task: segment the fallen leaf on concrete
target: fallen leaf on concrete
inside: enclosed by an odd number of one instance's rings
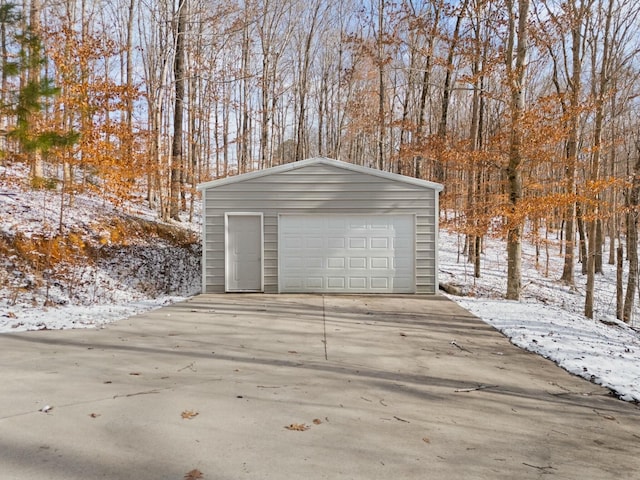
[[[100,416],[101,414],[96,413],[92,413],[88,415],[92,418],[96,418]]]
[[[294,431],[305,431],[309,429],[310,427],[304,424],[300,424],[292,423],[292,424],[285,426],[286,429]]]
[[[317,418],[313,420],[313,423],[316,425],[318,425],[322,423],[323,422],[319,419]]]
[[[137,372],[130,372],[129,375],[134,376],[138,376],[142,374],[138,372]]]
[[[181,417],[184,419],[191,419],[195,417],[200,413],[196,411],[186,410],[181,413]]]
[[[422,440],[425,443],[430,443],[430,439],[427,437],[423,437]]]
[[[195,480],[204,478],[202,472],[197,469],[193,469],[185,474],[184,479],[185,480]]]
[[[288,350],[288,353],[293,354],[297,354],[298,352],[294,350],[290,350],[289,352]]]

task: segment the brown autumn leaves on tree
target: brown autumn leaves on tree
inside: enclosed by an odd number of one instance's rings
[[[627,0],[414,0],[361,2],[353,0],[246,0],[242,2],[187,0],[76,2],[63,0],[51,5],[32,0],[16,5],[0,0],[2,35],[2,126],[9,133],[17,117],[8,106],[26,82],[26,75],[10,73],[25,30],[36,25],[48,60],[39,74],[52,79],[60,92],[32,114],[32,129],[79,132],[80,140],[72,145],[49,148],[41,175],[55,180],[69,202],[77,190],[94,189],[116,202],[143,196],[163,219],[194,216],[195,184],[210,179],[268,167],[320,155],[444,183],[440,221],[464,235],[464,252],[477,277],[482,275],[482,242],[486,235],[500,235],[507,240],[508,298],[517,299],[521,296],[521,242],[534,243],[538,267],[549,275],[549,263],[563,262],[562,282],[573,287],[577,275],[587,276],[585,314],[594,316],[594,281],[604,262],[615,263],[619,245],[623,248],[627,295],[619,295],[618,316],[628,321],[637,288],[638,143],[640,136],[638,36],[640,27],[640,4]],[[2,161],[26,161],[20,146],[8,136]]]

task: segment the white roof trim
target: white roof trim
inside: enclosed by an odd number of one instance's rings
[[[371,168],[362,166],[324,157],[317,157],[295,162],[285,164],[265,169],[210,181],[197,185],[197,190],[202,190],[221,186],[274,174],[281,173],[314,165],[325,165],[344,169],[368,175],[372,175],[386,179],[415,185],[426,188],[433,189],[439,192],[444,188],[442,184],[437,183]]]

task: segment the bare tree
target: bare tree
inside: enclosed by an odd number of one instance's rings
[[[506,70],[510,93],[510,108],[511,118],[508,163],[506,168],[507,186],[510,214],[507,236],[507,260],[508,266],[506,299],[516,300],[520,299],[521,289],[522,222],[517,211],[522,197],[522,180],[521,165],[523,161],[522,146],[523,141],[522,120],[524,110],[526,63],[528,48],[528,26],[529,0],[518,0],[516,7],[513,0],[506,0],[508,11],[508,34],[505,55]]]
[[[631,315],[635,301],[635,297],[638,284],[638,223],[640,203],[640,139],[636,139],[635,164],[634,162],[632,182],[627,198],[628,210],[626,222],[627,228],[627,252],[629,263],[629,267],[627,283],[627,288],[624,301],[622,320],[627,323],[631,323]]]
[[[311,62],[313,53],[312,49],[320,21],[320,11],[325,3],[323,0],[313,0],[310,5],[308,3],[305,8],[309,13],[308,20],[300,25],[305,30],[300,32],[301,38],[301,49],[299,53],[299,73],[297,81],[296,144],[296,149],[295,160],[302,160],[308,153],[309,138],[307,129],[308,117],[308,99],[310,86]]]
[[[614,0],[609,0],[604,19],[604,28],[602,35],[603,46],[599,73],[596,67],[596,54],[592,54],[592,74],[595,78],[592,82],[592,96],[595,101],[595,111],[593,142],[593,151],[590,168],[589,180],[595,189],[600,176],[600,160],[602,144],[602,133],[604,117],[605,98],[608,94],[611,64],[611,29]],[[599,200],[600,194],[596,190],[589,223],[587,270],[587,276],[584,315],[592,319],[594,315],[594,299],[595,275],[597,270],[602,271],[601,252],[602,238],[598,231],[600,209]],[[600,264],[598,269],[597,260],[599,250]]]
[[[183,149],[183,126],[185,91],[184,65],[186,28],[187,24],[187,13],[188,5],[187,0],[179,0],[177,7],[177,23],[175,43],[174,72],[175,89],[173,123],[173,135],[171,156],[170,179],[169,216],[172,220],[180,221],[180,198],[183,181],[184,168]]]

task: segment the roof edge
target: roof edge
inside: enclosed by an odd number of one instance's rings
[[[213,180],[196,185],[198,191],[253,179],[264,176],[286,172],[313,165],[324,165],[331,166],[364,174],[376,176],[387,179],[419,186],[433,189],[439,192],[443,190],[444,186],[438,183],[406,176],[373,168],[358,165],[338,160],[325,157],[315,157],[311,158],[251,172]]]

